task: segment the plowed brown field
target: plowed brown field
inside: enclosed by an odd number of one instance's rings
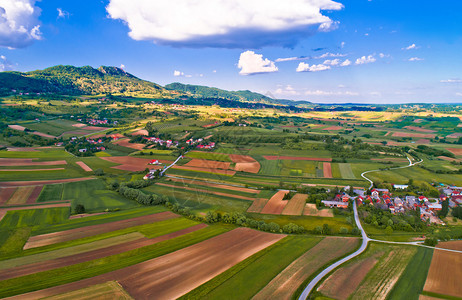
[[[169,177],[169,180],[175,182],[183,182],[185,183],[198,185],[212,187],[237,191],[256,194],[260,193],[260,190],[256,190],[248,188],[242,187],[231,186],[222,184],[218,184],[214,183],[188,179],[182,179]]]
[[[426,291],[449,296],[460,297],[462,294],[462,286],[460,283],[460,278],[462,278],[462,253],[458,253],[435,249],[425,285],[423,290]]]
[[[332,178],[332,174],[331,163],[327,162],[324,162],[323,165],[323,174],[324,178]]]
[[[90,172],[93,170],[90,167],[83,162],[82,161],[79,161],[75,163],[80,166],[84,171]]]
[[[455,155],[458,156],[462,155],[462,148],[447,148],[445,149],[451,152]]]
[[[228,162],[224,162],[208,160],[198,159],[192,159],[192,160],[185,164],[184,166],[191,167],[207,168],[214,169],[223,169],[225,170],[229,169],[230,163]]]
[[[413,126],[405,126],[404,128],[415,131],[429,133],[434,133],[437,131],[432,130],[419,127]]]
[[[258,200],[257,198],[247,210],[247,212],[256,213],[260,213],[260,211],[264,208],[266,204],[269,200],[270,199],[260,198]]]
[[[36,299],[63,293],[114,280],[118,281],[125,290],[135,299],[175,299],[185,294],[245,259],[282,239],[286,236],[262,232],[246,228],[238,228],[231,231],[163,256],[156,258],[122,269],[72,283],[46,289],[17,296],[16,299]]]
[[[115,156],[111,157],[100,157],[101,159],[115,163],[122,164],[111,168],[129,171],[142,171],[147,168],[152,169],[159,169],[164,167],[161,165],[147,165],[152,159],[147,159],[135,157],[127,156]],[[164,164],[168,164],[172,163],[171,161],[163,160],[158,161]]]
[[[304,208],[303,215],[308,216],[330,217],[333,217],[333,213],[331,209],[326,209],[318,210],[316,206],[316,204],[310,203],[306,203]]]
[[[89,226],[68,230],[46,234],[30,237],[23,249],[26,249],[44,246],[82,238],[121,229],[134,226],[147,224],[154,222],[170,219],[178,217],[178,215],[168,211],[145,216],[102,224]]]
[[[67,164],[67,161],[63,160],[55,161],[32,161],[35,159],[13,159],[7,158],[9,159],[0,158],[0,166],[40,166],[59,165],[63,165]]]
[[[129,139],[128,138],[126,139],[120,139],[113,142],[113,143],[118,145],[121,146],[137,150],[141,150],[147,145],[143,144],[133,143],[129,143]]]
[[[426,134],[414,133],[398,132],[394,132],[392,136],[395,137],[409,137],[426,138],[433,138],[437,135],[433,134]]]
[[[26,201],[26,204],[31,204],[35,203],[39,196],[42,190],[43,186],[35,186],[33,190]]]
[[[307,194],[295,194],[289,201],[287,205],[285,207],[282,212],[282,215],[302,215],[306,202],[306,200],[308,196]]]
[[[16,187],[13,187],[9,188],[0,188],[0,205],[2,205],[6,203],[15,192],[16,191]]]
[[[54,180],[24,181],[22,181],[0,182],[0,187],[16,187],[34,185],[39,185],[54,184],[58,183],[75,182],[81,181],[92,180],[96,178],[94,177],[82,177],[80,178],[76,178],[64,179]]]
[[[283,200],[283,197],[290,191],[283,190],[282,191],[278,191],[275,195],[272,196],[260,213],[265,214],[281,214],[288,202],[288,200]]]

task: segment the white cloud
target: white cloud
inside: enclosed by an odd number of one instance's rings
[[[379,57],[382,58],[387,58],[391,56],[389,54],[379,53]]]
[[[421,48],[415,45],[417,44],[415,44],[414,43],[406,47],[402,48],[402,50],[411,50]]]
[[[184,76],[184,72],[178,71],[179,70],[174,70],[173,75],[173,76],[177,77]]]
[[[347,66],[351,65],[352,62],[348,59],[345,60],[345,61],[340,64],[340,66],[344,67]]]
[[[345,48],[344,47],[346,43],[345,42],[341,42],[341,48]]]
[[[331,60],[326,60],[322,63],[325,65],[336,66],[340,64],[340,60],[338,59],[335,59]]]
[[[363,56],[359,58],[355,61],[355,64],[358,65],[372,63],[376,61],[376,58],[372,55],[368,55],[370,56]]]
[[[439,82],[444,83],[462,83],[462,79],[457,78],[453,78],[453,79],[442,80]]]
[[[66,11],[60,8],[57,8],[58,14],[58,18],[68,18],[70,16],[69,12]]]
[[[407,60],[412,62],[413,61],[421,61],[425,60],[422,58],[416,57],[412,57]]]
[[[295,61],[306,60],[311,58],[304,56],[299,56],[301,57],[296,57],[280,58],[276,59],[275,62],[280,62]]]
[[[333,58],[338,57],[344,57],[348,55],[346,54],[334,53],[330,53],[328,52],[323,54],[320,56],[314,58],[320,59],[329,58],[329,57]]]
[[[19,48],[25,47],[29,45],[35,40],[41,39],[40,25],[38,20],[41,10],[35,6],[35,0],[0,0],[0,47]]]
[[[217,70],[214,70],[211,72],[216,73],[217,73]]]
[[[1,55],[0,58],[0,71],[10,71],[14,69],[14,67],[12,63],[3,55]]]
[[[294,89],[291,85],[288,85],[283,88],[278,88],[274,93],[278,95],[288,95],[293,96],[300,95],[300,93]]]
[[[343,4],[329,0],[293,0],[288,3],[278,0],[168,0],[110,0],[106,8],[109,18],[122,20],[129,28],[129,36],[136,40],[149,40],[156,43],[177,46],[202,47],[247,48],[259,48],[265,46],[294,46],[300,39],[313,34],[317,31],[333,30],[338,24],[321,13],[325,10],[339,10],[343,9]]]
[[[327,70],[331,69],[331,67],[323,64],[317,64],[319,65],[314,64],[310,66],[309,64],[302,62],[300,62],[296,70],[296,72],[315,72]]]
[[[342,92],[327,91],[319,90],[310,90],[305,92],[305,95],[312,96],[358,96],[359,94],[360,93],[348,91]]]
[[[262,54],[257,54],[252,51],[246,51],[241,53],[238,64],[238,68],[241,69],[239,74],[244,75],[249,75],[265,73],[269,73],[278,71],[278,69],[274,62],[266,58],[264,59]]]
[[[125,65],[123,64],[121,64],[119,68],[121,69],[125,69]]]

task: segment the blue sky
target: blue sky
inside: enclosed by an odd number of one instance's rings
[[[461,1],[439,1],[351,0],[347,1],[315,0],[251,0],[144,0],[68,1],[0,0],[0,70],[30,71],[60,64],[97,67],[101,65],[123,66],[125,70],[141,78],[164,85],[173,82],[207,85],[232,90],[247,89],[265,94],[269,92],[278,98],[328,103],[354,102],[381,103],[426,102],[462,102],[462,22],[459,15],[462,8]]]

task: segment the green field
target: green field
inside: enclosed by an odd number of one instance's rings
[[[27,227],[31,226],[52,224],[61,223],[67,220],[69,216],[69,208],[66,207],[62,208],[56,208],[36,209],[26,210],[8,211],[7,213],[0,222],[0,228],[7,228],[11,229],[21,227]]]
[[[433,253],[433,249],[419,247],[416,254],[414,255],[396,284],[394,286],[392,290],[388,296],[388,299],[417,300],[419,299],[419,295],[422,293],[430,266],[432,258]]]
[[[107,209],[116,209],[114,208],[124,209],[139,206],[137,202],[129,200],[115,192],[106,189],[105,183],[100,179],[87,181],[65,183],[62,198],[64,200],[72,200],[72,209],[74,209],[77,204],[83,204],[87,212],[92,212],[101,211]]]
[[[338,165],[340,172],[342,178],[347,179],[355,179],[356,177],[353,172],[349,163],[339,163]]]
[[[232,161],[227,154],[219,153],[206,152],[202,152],[192,151],[194,152],[189,152],[186,156],[190,158],[201,159],[211,160],[218,161],[228,162],[232,162]]]
[[[317,244],[322,239],[313,237],[289,236],[269,247],[255,254],[231,268],[182,297],[179,299],[249,299],[253,296],[294,260]]]
[[[42,190],[37,201],[37,202],[41,202],[54,201],[62,200],[63,186],[65,186],[61,183],[56,184],[46,185],[45,185]]]

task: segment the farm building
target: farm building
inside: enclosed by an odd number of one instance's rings
[[[338,201],[333,201],[323,200],[322,203],[326,206],[331,208],[334,207],[343,208],[347,208],[348,206],[348,202]]]

